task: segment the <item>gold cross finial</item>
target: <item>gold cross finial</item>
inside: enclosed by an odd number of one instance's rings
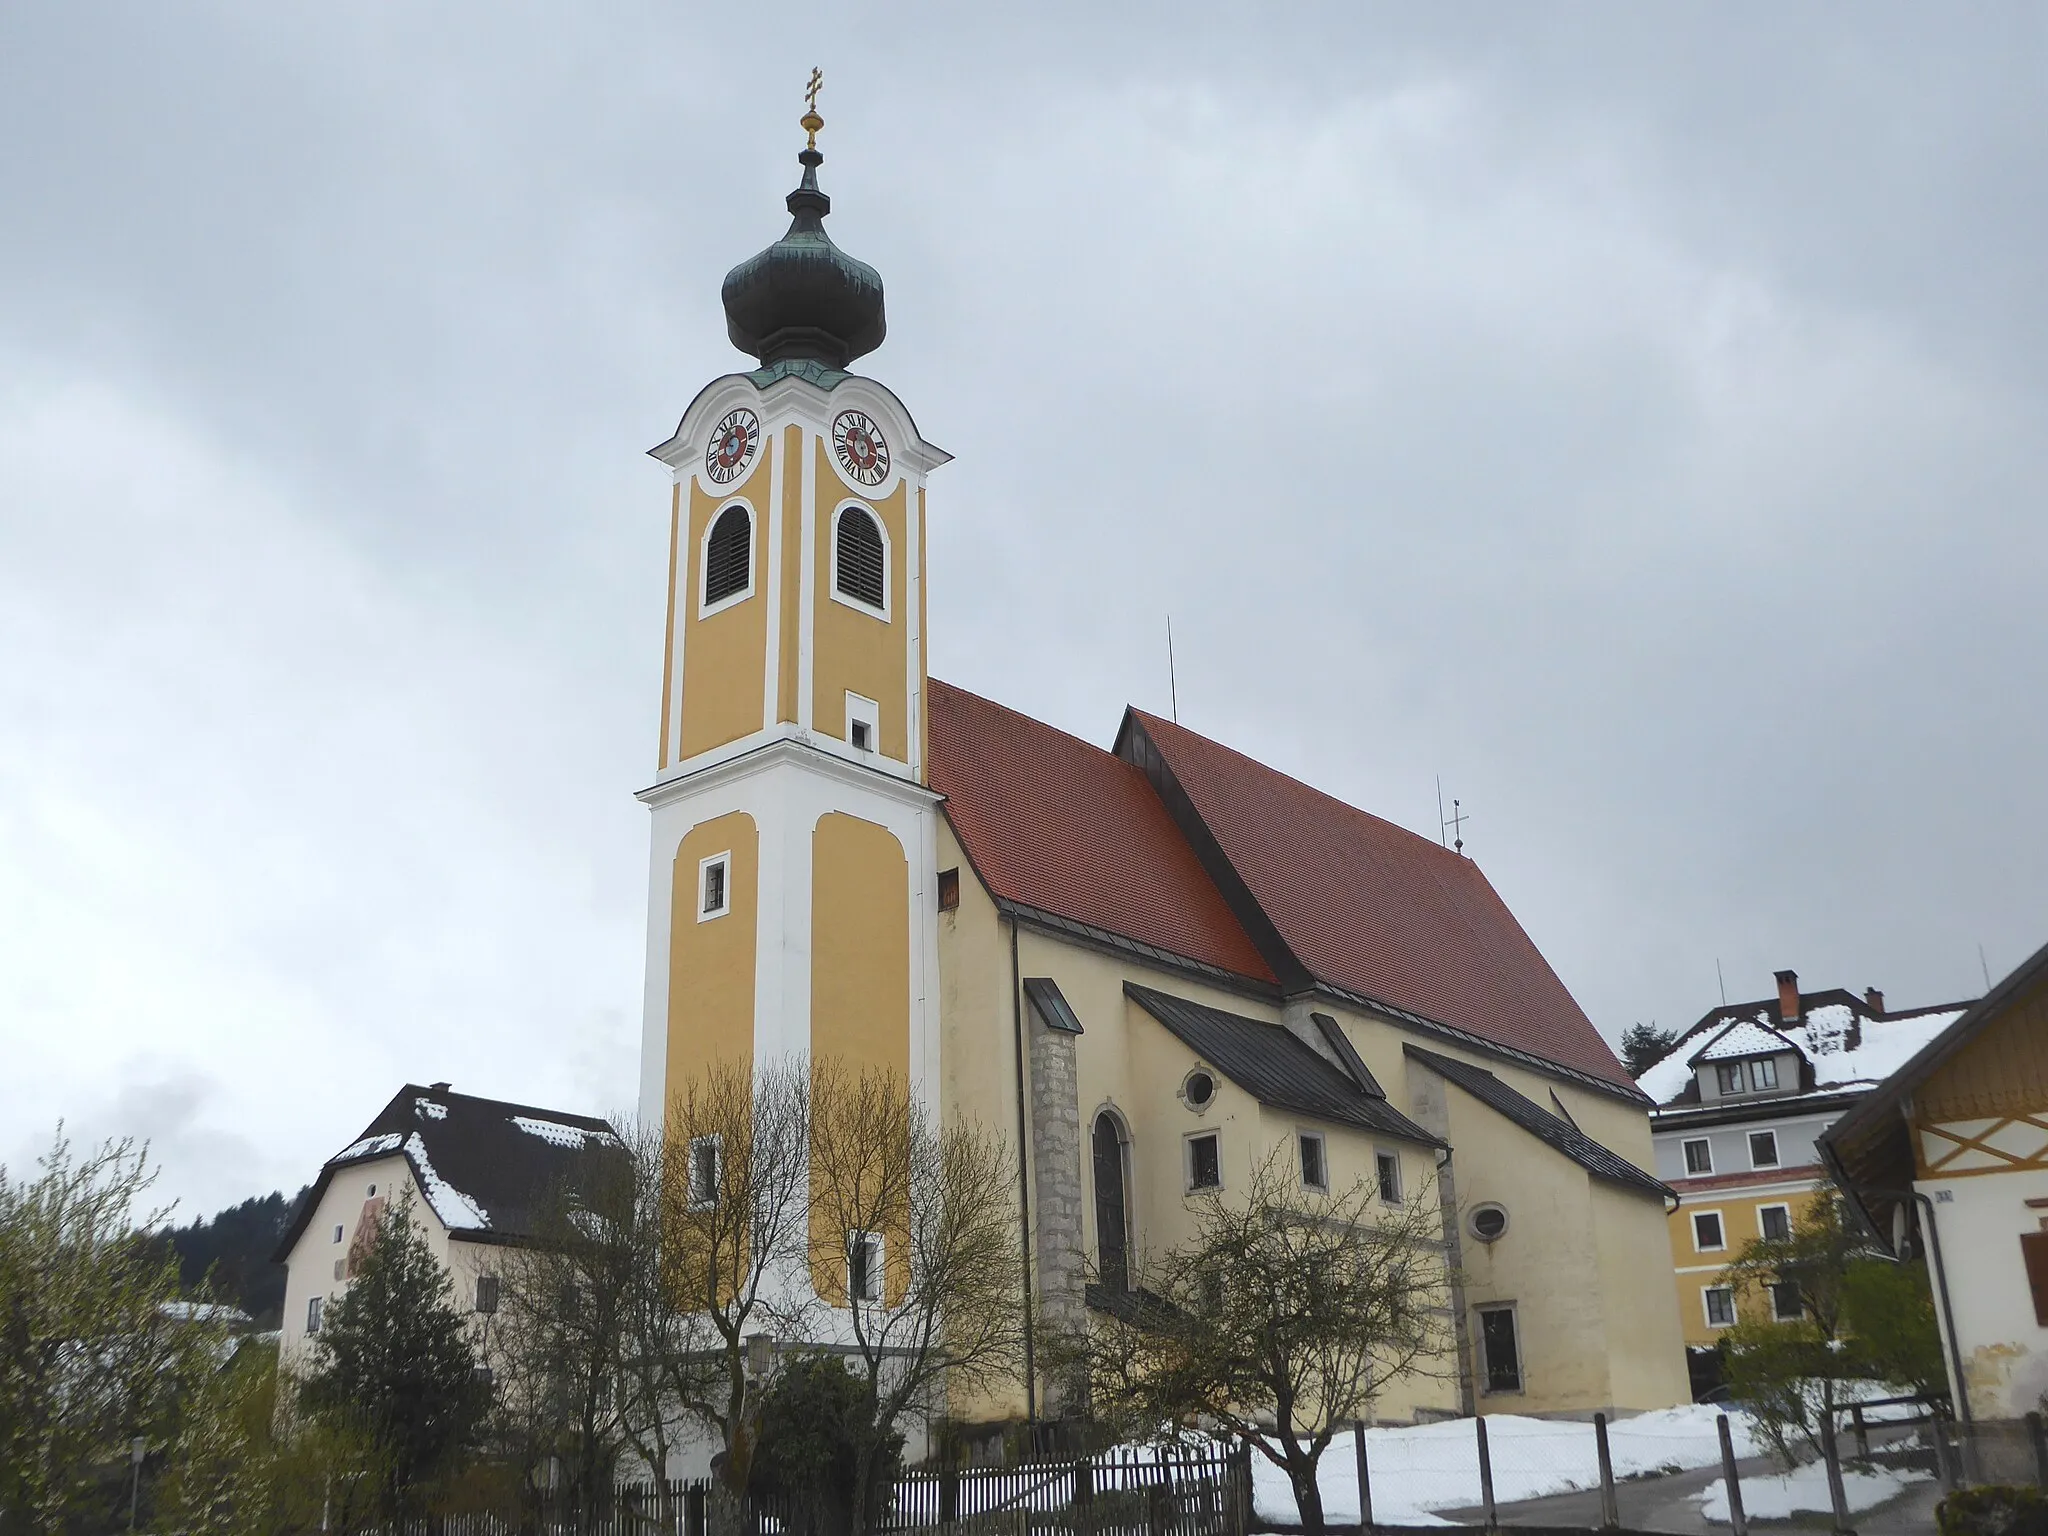
[[[822,70],[814,66],[805,93],[807,110],[799,124],[807,131],[807,149],[815,150],[816,133],[824,126],[824,121],[817,111],[817,97],[822,85]]]

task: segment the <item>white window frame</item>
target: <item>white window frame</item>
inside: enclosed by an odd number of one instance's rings
[[[1474,1240],[1488,1244],[1498,1241],[1505,1236],[1511,1224],[1511,1219],[1505,1207],[1498,1202],[1486,1201],[1474,1206],[1466,1217],[1466,1225]],[[1479,1230],[1478,1222],[1481,1216],[1489,1212],[1498,1213],[1502,1219],[1502,1227],[1489,1237]]]
[[[1748,1092],[1746,1063],[1740,1061],[1715,1063],[1717,1090],[1722,1097],[1738,1096]],[[1735,1086],[1728,1086],[1728,1078],[1732,1074]]]
[[[1224,1188],[1223,1163],[1221,1152],[1220,1130],[1210,1129],[1185,1133],[1183,1137],[1184,1148],[1183,1167],[1185,1192],[1191,1194],[1219,1191]],[[1194,1180],[1195,1171],[1194,1144],[1204,1138],[1215,1142],[1217,1179],[1213,1185],[1197,1185]]]
[[[338,1244],[344,1240],[345,1226],[338,1223],[333,1227],[333,1235],[332,1242]]]
[[[1752,1169],[1775,1169],[1782,1166],[1782,1153],[1776,1129],[1747,1132],[1747,1146]],[[1759,1162],[1756,1155],[1756,1142],[1759,1137],[1769,1137],[1772,1151],[1772,1159],[1767,1162]]]
[[[1773,1202],[1768,1204],[1761,1204],[1756,1209],[1756,1215],[1759,1238],[1766,1240],[1776,1241],[1768,1238],[1765,1228],[1764,1212],[1771,1210],[1777,1210],[1785,1213],[1786,1233],[1789,1240],[1792,1227],[1792,1221],[1789,1203],[1781,1202]]]
[[[1311,1143],[1318,1149],[1316,1155],[1321,1175],[1320,1182],[1312,1182],[1303,1174],[1301,1181],[1303,1188],[1327,1194],[1331,1186],[1331,1175],[1327,1139],[1321,1132],[1297,1128],[1297,1172],[1301,1171],[1303,1149]]]
[[[1776,1059],[1772,1057],[1760,1057],[1751,1060],[1748,1064],[1750,1089],[1754,1092],[1762,1092],[1774,1090],[1779,1086]],[[1766,1075],[1770,1078],[1768,1082],[1759,1080]]]
[[[723,1163],[722,1137],[718,1132],[692,1138],[688,1145],[687,1192],[689,1197],[688,1208],[694,1211],[709,1210],[717,1206],[722,1185]],[[698,1149],[708,1145],[713,1153],[711,1190],[708,1195],[700,1194],[698,1182]]]
[[[706,521],[700,540],[696,588],[698,619],[707,618],[750,599],[755,595],[759,576],[759,529],[758,516],[751,504],[741,497],[723,502]],[[748,582],[742,589],[714,602],[706,602],[709,575],[708,550],[712,533],[727,511],[735,508],[744,511],[748,524]]]
[[[333,1280],[339,1282],[345,1278],[345,1269],[346,1259],[338,1258],[333,1261],[332,1272]]]
[[[857,500],[848,500],[835,509],[831,519],[829,550],[830,562],[828,597],[861,614],[887,622],[891,620],[893,609],[893,543],[886,521],[873,505]],[[881,538],[883,555],[883,604],[878,608],[841,591],[838,573],[839,523],[848,510],[859,510],[871,518]]]
[[[845,1292],[849,1306],[878,1304],[883,1301],[886,1290],[886,1244],[882,1234],[870,1231],[849,1231],[847,1241]],[[857,1295],[854,1283],[853,1255],[857,1248],[868,1251],[866,1275],[872,1295]]]
[[[326,1298],[317,1294],[308,1298],[305,1331],[308,1336],[318,1335],[323,1322],[324,1302]]]
[[[1710,1175],[1714,1172],[1714,1164],[1711,1140],[1703,1137],[1687,1139],[1681,1142],[1681,1159],[1685,1177],[1702,1177]],[[1689,1150],[1695,1146],[1705,1148],[1705,1167],[1697,1170],[1693,1169]]]
[[[1484,1303],[1474,1307],[1473,1312],[1478,1325],[1475,1331],[1479,1357],[1478,1361],[1482,1395],[1491,1396],[1524,1396],[1527,1392],[1527,1364],[1521,1348],[1522,1336],[1517,1302]],[[1513,1320],[1516,1387],[1495,1389],[1491,1384],[1484,1325],[1485,1314],[1506,1311]]]
[[[847,690],[844,697],[845,737],[847,745],[855,750],[875,755],[880,755],[879,726],[879,705],[877,701]],[[855,723],[863,724],[867,727],[868,743],[864,748],[855,741]]]
[[[699,859],[695,901],[698,922],[702,922],[728,915],[732,909],[733,889],[731,849]],[[705,902],[710,868],[715,865],[722,866],[721,903],[715,910],[707,908]]]
[[[1773,1281],[1765,1286],[1770,1298],[1771,1321],[1776,1322],[1796,1322],[1804,1316],[1803,1296],[1794,1281]],[[1790,1315],[1780,1309],[1781,1289],[1785,1286],[1790,1286],[1800,1303]]]
[[[1401,1158],[1395,1149],[1376,1145],[1374,1152],[1375,1195],[1384,1205],[1399,1206],[1405,1198],[1405,1187]],[[1381,1159],[1391,1160],[1393,1170],[1393,1199],[1388,1199],[1379,1179]]]
[[[1737,1319],[1734,1290],[1732,1286],[1711,1284],[1701,1288],[1702,1314],[1705,1326],[1711,1329],[1733,1327]],[[1726,1295],[1728,1302],[1728,1319],[1725,1323],[1714,1318],[1711,1298],[1716,1295]]]
[[[1696,1209],[1690,1212],[1693,1245],[1696,1253],[1715,1253],[1728,1251],[1728,1230],[1724,1212],[1718,1208],[1708,1209]],[[1721,1241],[1713,1246],[1701,1245],[1698,1222],[1702,1216],[1712,1216],[1718,1223]]]

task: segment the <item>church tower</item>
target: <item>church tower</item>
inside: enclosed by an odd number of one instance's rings
[[[715,1062],[762,1063],[802,1054],[897,1072],[930,1104],[938,1081],[935,794],[927,787],[924,477],[949,457],[922,439],[907,409],[887,387],[847,370],[885,338],[883,286],[876,270],[838,250],[822,225],[832,203],[819,186],[814,98],[787,233],[726,275],[722,292],[730,340],[760,366],[711,381],[688,407],[674,435],[651,452],[673,475],[667,623],[656,781],[638,794],[653,816],[640,1114],[656,1125],[677,1086]]]

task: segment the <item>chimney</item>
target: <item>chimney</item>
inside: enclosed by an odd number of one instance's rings
[[[1798,980],[1796,970],[1777,970],[1775,977],[1778,987],[1779,1009],[1782,1023],[1789,1025],[1800,1023],[1802,1016]]]
[[[430,1093],[446,1095],[452,1085],[447,1081],[439,1081],[430,1085]]]
[[[1865,993],[1865,1004],[1870,1013],[1875,1016],[1882,1016],[1885,1011],[1885,1000],[1882,991],[1874,987],[1868,987]]]

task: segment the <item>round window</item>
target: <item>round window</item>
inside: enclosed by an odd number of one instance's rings
[[[1482,1242],[1490,1243],[1501,1237],[1508,1228],[1508,1214],[1502,1206],[1492,1204],[1475,1207],[1468,1219],[1468,1227],[1473,1236]]]
[[[1213,1099],[1215,1092],[1215,1080],[1209,1072],[1198,1069],[1188,1074],[1184,1082],[1182,1092],[1183,1099],[1192,1109],[1203,1109]]]

